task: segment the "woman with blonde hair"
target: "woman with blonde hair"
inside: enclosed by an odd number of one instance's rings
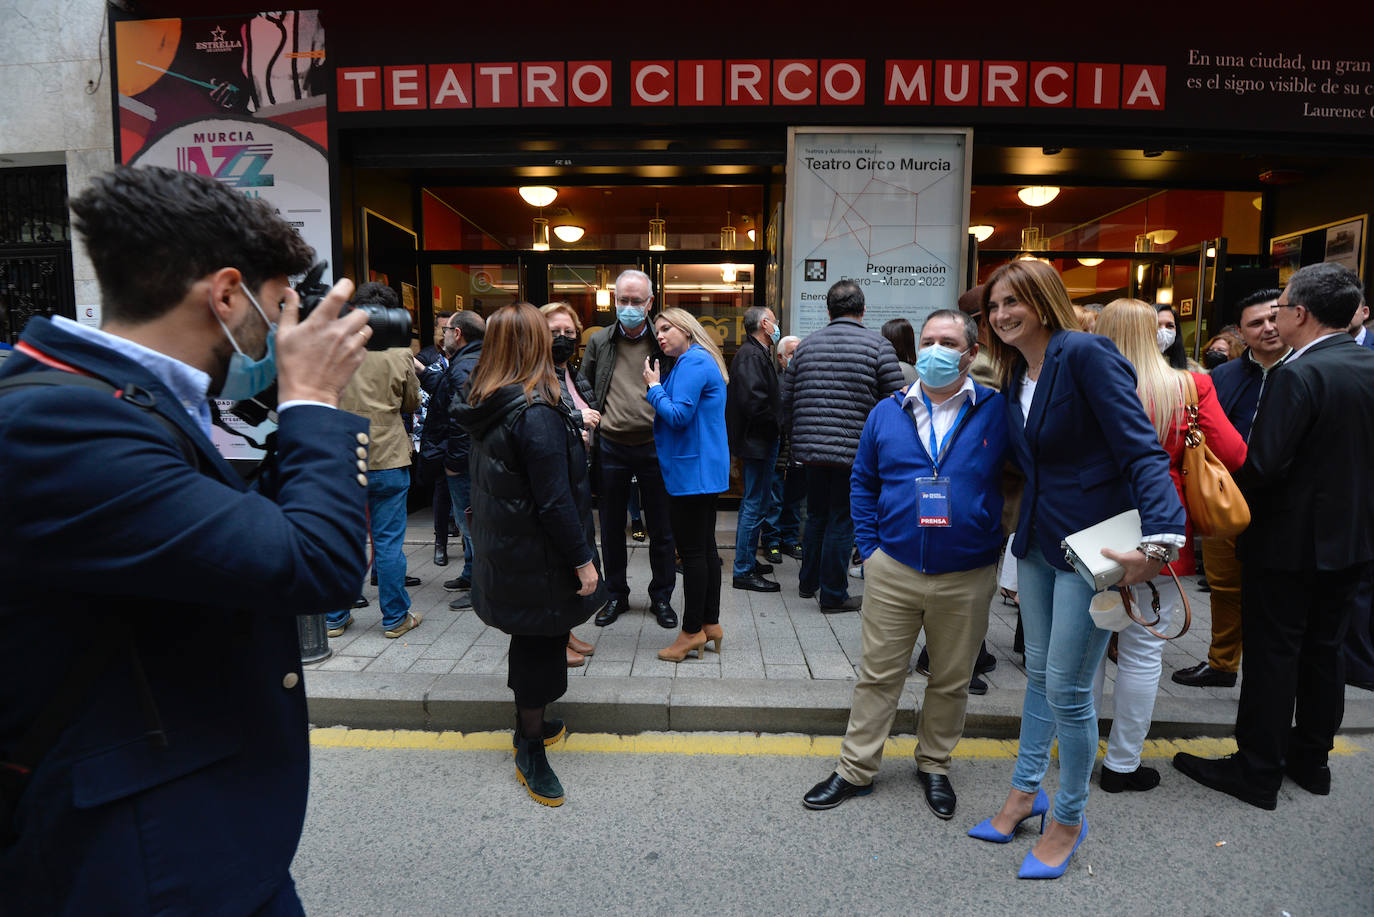
[[[1095,332],[1109,339],[1134,368],[1137,378],[1136,389],[1157,436],[1170,461],[1170,474],[1181,503],[1183,499],[1182,465],[1187,427],[1188,378],[1192,379],[1196,392],[1198,423],[1211,450],[1231,472],[1243,465],[1247,446],[1223,412],[1208,375],[1173,369],[1158,349],[1156,308],[1135,299],[1116,299],[1102,311]],[[1165,641],[1134,622],[1118,634],[1113,723],[1099,782],[1104,792],[1148,791],[1160,782],[1159,770],[1141,764],[1141,750],[1151,721],[1162,668],[1161,656]],[[1181,599],[1167,571],[1182,576],[1196,573],[1190,522],[1178,557],[1151,581],[1132,587],[1132,596],[1138,608],[1152,610],[1157,595],[1159,620],[1154,629],[1164,633]],[[1094,692],[1100,702],[1106,667],[1105,657],[1098,667]]]
[[[720,654],[723,635],[720,623],[721,560],[715,539],[717,494],[728,489],[730,457],[725,424],[726,383],[728,375],[718,342],[686,310],[668,307],[655,318],[654,327],[660,350],[676,360],[666,379],[661,380],[658,368],[646,358],[642,376],[648,388],[646,397],[655,410],[654,438],[664,483],[669,496],[670,523],[683,570],[683,600],[682,631],[673,644],[658,653],[660,659],[680,663],[691,652],[701,659],[709,641]]]
[[[488,317],[483,352],[471,376],[466,401],[456,397],[449,413],[470,436],[472,533],[475,542],[472,605],[481,621],[510,635],[508,682],[516,702],[515,761],[518,779],[538,803],[554,807],[563,804],[564,789],[548,763],[545,748],[565,734],[561,720],[544,721],[545,707],[567,691],[565,649],[571,628],[587,620],[605,599],[596,552],[586,460],[581,433],[563,402],[551,352],[550,333],[544,316],[531,304],[521,303],[502,307]]]
[[[1098,742],[1092,683],[1109,634],[1095,627],[1087,610],[1095,591],[1067,562],[1060,544],[1065,536],[1135,508],[1142,519],[1142,543],[1132,551],[1103,553],[1123,566],[1122,586],[1144,582],[1154,577],[1184,539],[1184,515],[1169,477],[1168,460],[1142,407],[1130,366],[1106,339],[1082,332],[1060,277],[1047,262],[1018,259],[995,269],[984,290],[983,311],[992,333],[987,343],[999,366],[1014,459],[1027,479],[1011,551],[1016,557],[1027,676],[1018,755],[1009,795],[999,811],[969,831],[974,838],[1000,844],[1011,842],[1021,821],[1041,814],[1042,836],[1023,861],[1018,876],[1045,880],[1062,876],[1088,831],[1084,813]],[[1059,782],[1052,808],[1043,786],[1055,738],[1059,744]]]

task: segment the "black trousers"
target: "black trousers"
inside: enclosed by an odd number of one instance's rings
[[[631,478],[637,477],[644,521],[649,535],[651,575],[648,591],[651,600],[669,602],[676,582],[673,535],[670,526],[668,502],[655,447],[652,442],[637,446],[626,446],[612,442],[604,436],[599,437],[601,456],[601,485],[599,501],[599,515],[601,527],[603,569],[610,598],[628,599],[630,591],[627,578],[627,552],[624,534]]]
[[[516,706],[526,708],[543,707],[564,695],[567,689],[567,668],[566,649],[568,633],[556,636],[512,635],[508,655],[508,687],[514,691]]]
[[[1245,563],[1242,575],[1242,598],[1244,613],[1242,671],[1243,679],[1236,726],[1236,738],[1246,777],[1257,787],[1276,790],[1282,781],[1285,761],[1303,769],[1325,764],[1344,713],[1343,641],[1361,580],[1369,575],[1371,565],[1363,564],[1340,571],[1283,571],[1267,569],[1260,563]]]
[[[669,496],[669,506],[673,535],[683,568],[683,603],[682,630],[687,633],[700,633],[704,624],[719,624],[722,562],[715,539],[717,494]]]
[[[451,512],[451,499],[441,458],[422,461],[422,480],[432,487],[433,495],[432,503],[434,532],[436,545],[447,545]]]
[[[1369,689],[1374,683],[1374,618],[1371,614],[1371,607],[1374,603],[1374,567],[1359,584],[1345,643],[1345,676],[1348,684],[1359,684]]]

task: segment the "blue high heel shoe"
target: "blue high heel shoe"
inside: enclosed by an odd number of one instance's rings
[[[1073,848],[1062,864],[1056,867],[1049,866],[1038,860],[1034,855],[1033,851],[1027,853],[1018,873],[1018,879],[1056,879],[1063,875],[1077,850],[1088,834],[1087,818],[1083,818],[1079,833]]]
[[[1004,844],[1011,842],[1021,822],[1036,815],[1041,815],[1041,834],[1044,830],[1045,817],[1050,807],[1050,801],[1044,790],[1040,787],[1033,802],[1031,813],[1015,825],[1011,833],[1003,834],[992,827],[991,818],[986,819],[968,831],[968,836],[985,841]]]

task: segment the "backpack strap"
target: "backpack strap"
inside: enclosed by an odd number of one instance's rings
[[[0,380],[0,397],[23,388],[60,386],[77,386],[101,391],[142,410],[171,432],[183,456],[195,470],[201,471],[200,452],[181,427],[155,409],[157,401],[155,394],[130,382],[118,387],[102,379],[77,372],[57,369],[47,369],[27,372]]]

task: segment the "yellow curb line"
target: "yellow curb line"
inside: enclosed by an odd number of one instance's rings
[[[840,753],[841,737],[734,733],[649,733],[627,736],[600,733],[572,733],[558,745],[559,751],[612,754],[641,754],[836,758]],[[311,729],[310,744],[317,748],[345,748],[456,751],[508,751],[511,747],[511,732],[430,732],[415,730],[371,730],[329,727]],[[1195,738],[1190,739],[1146,741],[1142,756],[1146,758],[1169,758],[1179,751],[1212,758],[1236,751],[1234,739]],[[954,757],[973,759],[1015,759],[1018,747],[1017,740],[970,738],[959,742]],[[917,745],[915,738],[906,736],[887,739],[884,755],[913,755]],[[1343,736],[1336,737],[1333,755],[1352,755],[1367,749]],[[1105,753],[1106,743],[1101,741],[1098,749]]]

